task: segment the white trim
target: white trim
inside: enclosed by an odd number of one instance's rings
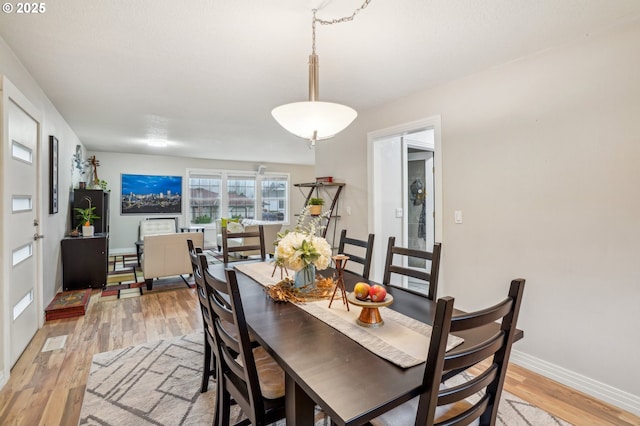
[[[630,412],[636,415],[640,415],[640,397],[595,380],[575,372],[556,365],[519,351],[512,350],[510,361],[513,363],[577,390],[585,393],[593,397]]]

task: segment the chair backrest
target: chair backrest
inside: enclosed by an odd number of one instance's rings
[[[260,417],[264,415],[265,409],[248,329],[237,283],[235,271],[231,269],[225,269],[226,291],[222,291],[222,283],[205,271],[205,281],[211,294],[209,298],[214,316],[213,320],[219,369],[217,380],[225,381],[222,385],[240,407],[252,424],[264,424]],[[229,299],[229,303],[224,303],[225,297]]]
[[[197,255],[202,254],[202,248],[200,247],[195,247],[195,246],[192,239],[187,239],[187,245],[192,265],[194,272],[196,271],[197,264],[194,264],[194,254],[197,256]],[[197,258],[195,259],[197,262]]]
[[[370,271],[373,250],[374,234],[369,234],[366,241],[347,237],[347,230],[343,229],[341,232],[340,240],[337,253],[349,256],[349,262],[355,262],[360,264],[363,266],[362,273],[363,278],[368,279]],[[354,247],[345,250],[345,245],[355,246],[361,248],[359,252],[354,252]],[[355,253],[361,253],[364,249],[364,255],[360,255]],[[345,270],[352,272],[355,272],[349,268]]]
[[[229,262],[229,254],[235,252],[239,252],[259,250],[262,261],[266,260],[266,254],[264,234],[264,230],[262,225],[259,225],[256,231],[246,231],[234,233],[227,232],[227,227],[222,227],[221,236],[222,234],[223,252],[223,260],[225,264]],[[230,239],[236,239],[243,242],[242,245],[230,245],[228,241]],[[258,237],[258,244],[248,242],[248,239]]]
[[[207,268],[208,262],[200,247],[194,247],[193,241],[190,238],[187,242],[189,251],[189,255],[192,266],[194,279],[196,286],[196,291],[202,315],[203,325],[204,330],[213,338],[213,327],[211,310],[204,278],[204,272]]]
[[[432,252],[422,250],[405,248],[401,247],[395,245],[395,237],[389,237],[383,280],[383,285],[391,285],[391,274],[393,273],[415,278],[429,283],[426,297],[431,300],[435,300],[437,292],[439,269],[441,250],[441,243],[435,243]],[[427,260],[431,262],[430,273],[424,269],[407,266],[402,266],[393,263],[394,259],[394,255],[406,256],[410,258],[415,258]]]
[[[474,312],[453,316],[454,298],[445,297],[438,300],[423,380],[423,390],[419,399],[416,425],[433,424],[437,406],[453,404],[458,406],[456,416],[446,421],[451,425],[466,425],[478,418],[480,425],[494,425],[496,421],[498,406],[505,378],[523,293],[525,279],[515,279],[511,283],[507,298],[494,306]],[[446,353],[447,336],[450,332],[454,333],[483,327],[496,321],[501,323],[500,329],[495,333],[485,333],[485,338],[466,349],[453,349]],[[443,374],[453,372],[460,373],[484,360],[490,360],[489,366],[479,375],[471,376],[465,382],[454,387],[440,389]],[[460,402],[479,392],[483,394],[477,402],[464,404],[464,409],[459,409]]]
[[[144,237],[150,235],[158,235],[174,233],[178,233],[178,223],[177,218],[148,218],[139,222],[139,233],[138,240],[144,240]]]

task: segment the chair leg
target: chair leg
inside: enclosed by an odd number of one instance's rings
[[[217,385],[217,395],[218,399],[217,401],[216,412],[214,416],[214,422],[217,418],[217,426],[228,426],[230,423],[230,413],[231,397],[229,393],[223,390],[222,382],[225,378],[221,377],[216,381]]]
[[[152,287],[153,279],[145,279],[145,283],[146,283],[147,290],[151,291],[152,289]]]
[[[202,379],[201,388],[200,392],[202,393],[207,392],[208,388],[209,378],[211,374],[211,355],[212,351],[208,341],[206,333],[204,335],[204,349],[205,347],[204,355],[203,372]]]

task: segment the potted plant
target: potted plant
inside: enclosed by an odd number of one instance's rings
[[[309,199],[308,204],[310,208],[309,214],[314,215],[320,215],[322,212],[322,207],[324,204],[324,200],[321,198],[317,198],[313,197]]]
[[[84,200],[87,200],[88,204],[88,208],[84,209],[80,208],[74,208],[77,214],[76,217],[81,219],[82,229],[82,234],[86,237],[93,236],[94,231],[93,220],[101,218],[95,214],[96,207],[91,205],[91,197],[84,197]]]

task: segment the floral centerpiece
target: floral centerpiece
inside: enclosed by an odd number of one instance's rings
[[[278,234],[275,252],[275,261],[277,265],[296,271],[295,282],[296,287],[300,287],[314,283],[315,278],[315,270],[325,270],[331,262],[332,250],[325,238],[315,235],[324,228],[321,224],[327,213],[309,219],[309,206],[306,206],[299,218],[294,230]]]

